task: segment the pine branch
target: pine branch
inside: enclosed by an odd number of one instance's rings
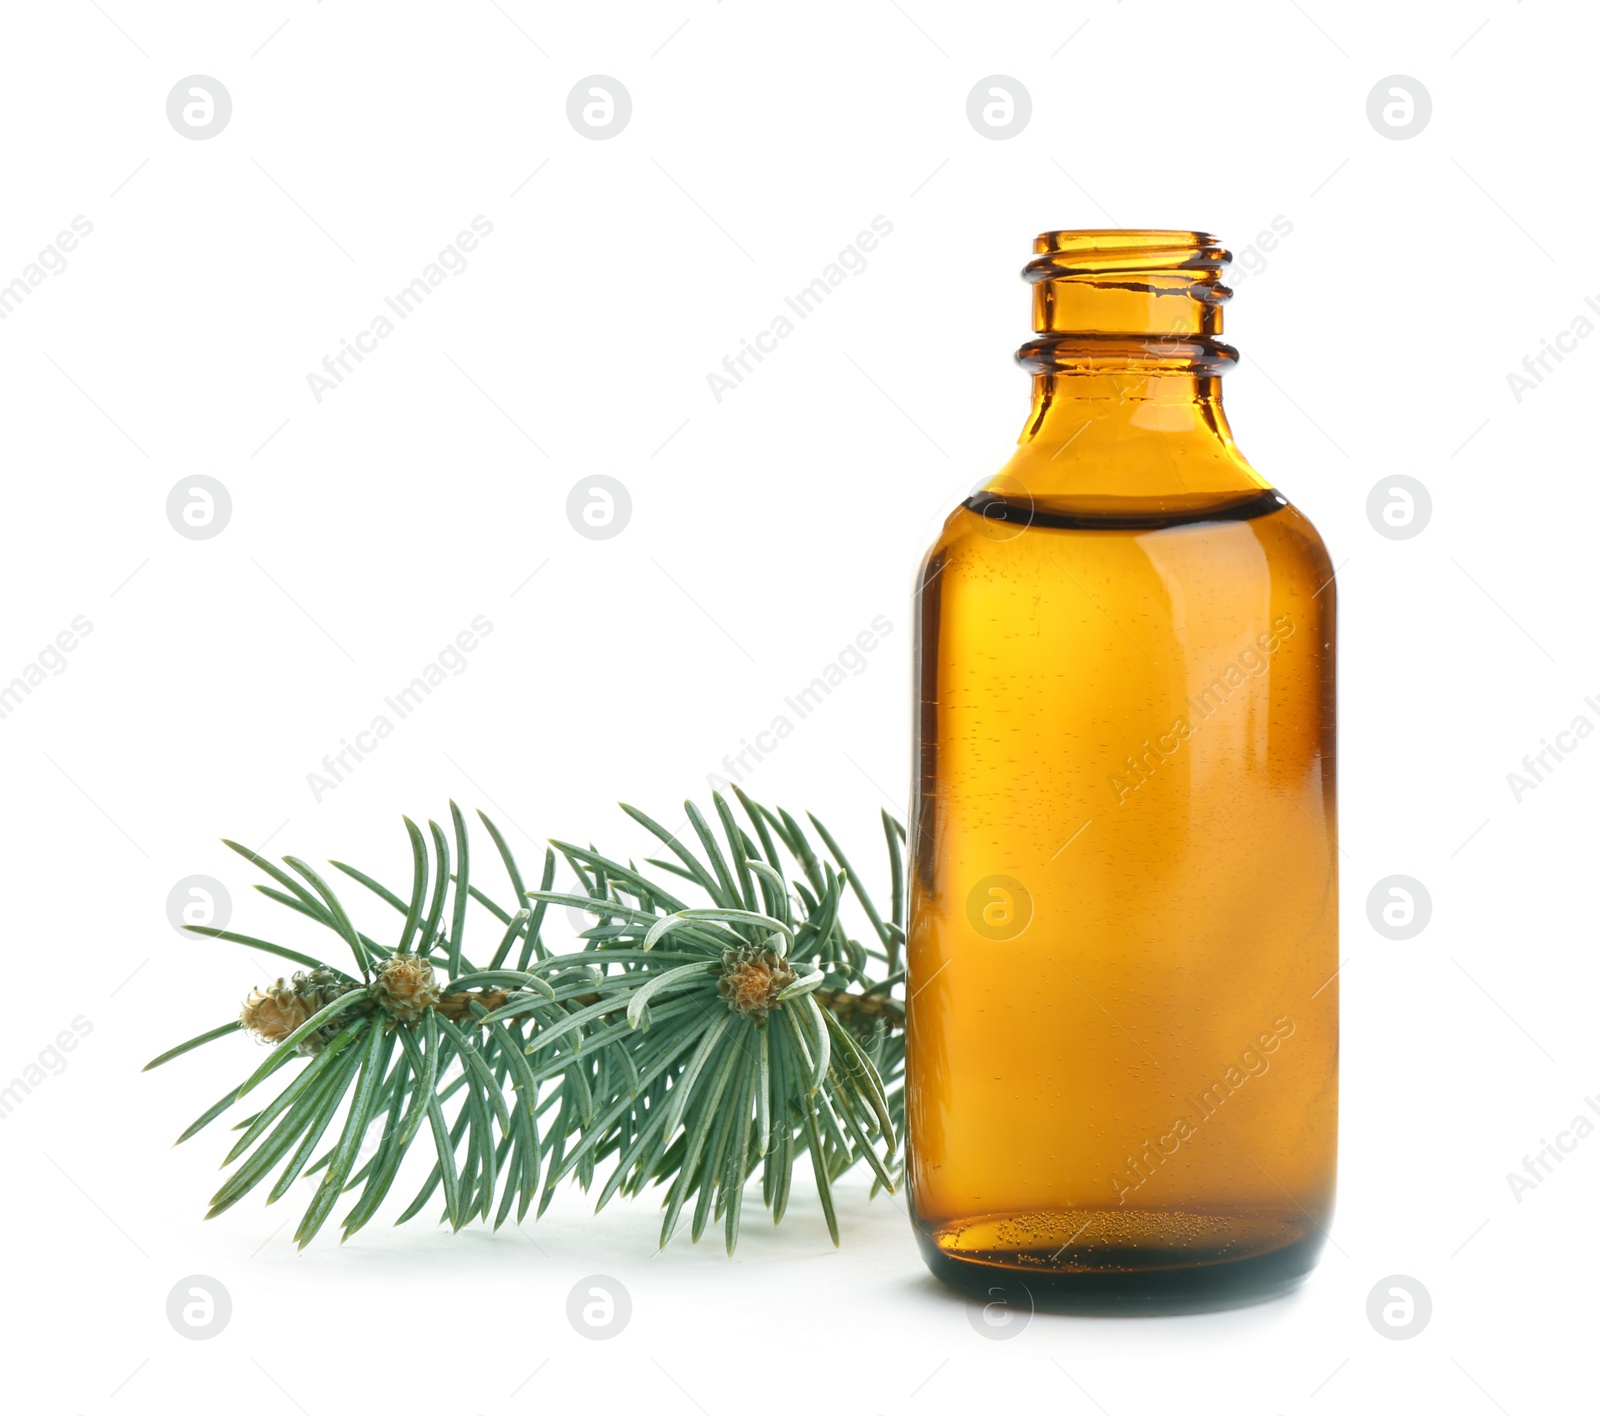
[[[662,1192],[664,1246],[687,1209],[693,1241],[718,1220],[730,1255],[739,1239],[746,1185],[760,1171],[762,1203],[782,1222],[797,1158],[808,1155],[829,1232],[840,1241],[832,1182],[864,1160],[879,1188],[896,1186],[904,1125],[902,959],[905,938],[904,827],[884,813],[891,895],[887,918],[823,824],[809,816],[818,845],[790,813],[770,810],[734,788],[739,810],[714,794],[714,823],[686,802],[692,846],[634,807],[622,808],[674,858],[646,860],[656,876],[574,844],[551,841],[536,889],[530,889],[501,831],[479,812],[511,892],[506,908],[469,879],[470,841],[463,813],[451,802],[451,831],[404,820],[413,862],[409,889],[396,891],[341,861],[333,867],[400,917],[392,946],[358,930],[344,902],[316,869],[291,856],[280,866],[233,842],[226,843],[270,878],[261,893],[332,934],[349,969],[268,940],[195,925],[191,931],[299,962],[305,969],[250,993],[239,1018],[160,1054],[146,1070],[245,1030],[274,1049],[254,1071],[182,1133],[184,1141],[300,1062],[279,1092],[245,1120],[225,1163],[237,1167],[212,1199],[208,1218],[229,1208],[276,1173],[267,1203],[281,1199],[302,1175],[320,1177],[295,1237],[304,1248],[348,1193],[356,1197],[340,1223],[346,1239],[376,1215],[414,1144],[432,1144],[434,1166],[397,1224],[426,1209],[442,1189],[443,1217],[453,1226],[543,1212],[565,1179],[588,1191],[604,1170],[596,1208],[652,1186]],[[552,952],[541,935],[549,906],[577,908],[599,919],[568,952]],[[840,913],[848,893],[871,930],[865,943],[851,936]],[[465,938],[473,900],[491,920],[470,955]],[[577,878],[581,893],[553,890],[558,855]],[[680,899],[685,881],[705,902]]]

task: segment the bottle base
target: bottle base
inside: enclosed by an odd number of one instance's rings
[[[1324,1243],[1324,1233],[1309,1226],[1279,1221],[1226,1220],[1169,1214],[1138,1216],[1118,1211],[1051,1216],[1052,1226],[1072,1236],[1057,1247],[992,1247],[989,1241],[1024,1222],[1036,1232],[1041,1216],[998,1217],[929,1233],[916,1225],[916,1238],[926,1265],[937,1279],[961,1293],[1011,1309],[1092,1315],[1153,1316],[1217,1311],[1269,1301],[1293,1291],[1315,1267]],[[1096,1243],[1089,1238],[1098,1227],[1108,1231],[1108,1237]]]

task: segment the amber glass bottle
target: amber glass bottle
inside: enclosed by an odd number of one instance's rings
[[[1338,973],[1333,571],[1318,533],[1237,450],[1221,407],[1220,377],[1238,357],[1219,337],[1228,253],[1208,234],[1164,231],[1076,231],[1039,236],[1030,265],[1036,336],[1017,355],[1033,376],[1032,409],[1014,457],[950,516],[923,566],[918,591],[916,781],[908,985],[908,1169],[914,1230],[935,1275],[968,1291],[1067,1309],[1181,1311],[1248,1302],[1289,1289],[1315,1265],[1332,1211],[1336,1150]]]

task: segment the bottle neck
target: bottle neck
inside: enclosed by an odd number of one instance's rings
[[[1032,402],[1016,455],[1002,475],[1030,497],[1088,505],[1145,498],[1190,499],[1258,492],[1268,485],[1248,465],[1234,444],[1222,405],[1221,378],[1239,357],[1221,338],[1223,304],[1231,295],[1220,279],[1229,255],[1211,238],[1195,232],[1049,232],[1036,241],[1036,256],[1023,273],[1033,286],[1034,337],[1018,351],[1017,361],[1033,375]]]
[[[1170,434],[1208,437],[1231,443],[1231,435],[1222,404],[1221,378],[1215,374],[1144,369],[1132,364],[1105,372],[1068,374],[1048,373],[1033,375],[1030,413],[1018,442],[1037,445],[1048,453],[1078,443],[1085,435],[1098,442],[1111,438],[1124,442],[1144,434]]]

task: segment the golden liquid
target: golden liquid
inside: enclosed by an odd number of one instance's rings
[[[1222,411],[1220,378],[1238,357],[1220,337],[1227,252],[1204,232],[1045,232],[1029,265],[1035,336],[1017,355],[1034,376],[1031,416],[1007,468],[953,514],[923,565],[918,621],[918,769],[907,959],[907,1165],[914,1232],[933,1273],[960,1287],[1077,1307],[1154,1311],[1227,1305],[1284,1291],[1314,1266],[1332,1212],[1337,1118],[1337,860],[1334,776],[1334,582],[1317,532],[1243,458]]]
[[[954,511],[924,565],[919,611],[919,767],[908,979],[908,1163],[913,1217],[925,1255],[940,1277],[982,1291],[997,1274],[1021,1279],[1031,1290],[1131,1298],[1279,1290],[1313,1266],[1332,1212],[1337,1102],[1337,848],[1335,842],[1333,572],[1316,530],[1238,458],[1217,413],[1193,434],[1213,444],[1177,481],[1218,487],[1163,496],[979,497]],[[1089,411],[1105,449],[1132,435],[1110,401]],[[1012,462],[1037,488],[1046,451]],[[1114,486],[1104,467],[1071,475]]]

